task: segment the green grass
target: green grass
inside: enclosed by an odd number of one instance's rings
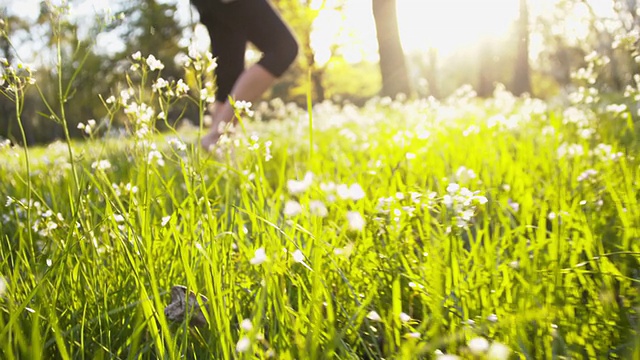
[[[174,136],[196,142],[193,131],[152,138],[165,163],[160,167],[148,144],[130,139],[102,140],[73,144],[71,160],[65,144],[29,150],[30,174],[26,171],[24,149],[1,149],[0,272],[6,286],[0,299],[0,353],[5,359],[76,358],[274,358],[283,359],[436,358],[440,352],[473,359],[466,343],[479,336],[510,348],[510,358],[632,358],[639,355],[640,265],[639,163],[636,137],[623,118],[600,113],[582,123],[567,122],[567,115],[538,101],[517,99],[501,93],[487,101],[461,96],[439,103],[423,101],[395,102],[377,99],[362,108],[318,104],[312,121],[303,110],[277,105],[258,112],[270,122],[245,121],[245,132],[240,131],[218,156],[206,155],[189,145],[186,151],[175,150],[166,140]],[[163,311],[173,284],[181,284],[208,297],[208,327],[196,329],[166,321]],[[300,214],[283,213],[288,200],[301,204]],[[264,248],[268,260],[257,265],[251,263],[257,249]],[[289,180],[301,180],[311,173],[294,195],[288,186]],[[238,352],[236,346],[243,336],[251,341],[248,351]],[[108,160],[112,167],[101,171],[92,167],[97,160]],[[363,229],[348,221],[359,213],[365,221]],[[251,319],[252,330],[240,328],[242,319]],[[326,206],[327,216],[318,215],[319,201]],[[293,260],[297,249],[304,255],[303,262]],[[344,190],[355,183],[365,192]],[[580,136],[583,129],[595,129],[588,137]],[[70,164],[78,170],[77,186]]]

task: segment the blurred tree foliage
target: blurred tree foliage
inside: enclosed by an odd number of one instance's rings
[[[600,81],[598,85],[602,87],[601,91],[616,92],[622,92],[626,86],[632,83],[634,74],[638,74],[640,70],[640,65],[633,59],[639,55],[638,35],[640,31],[639,9],[637,0],[610,0],[614,9],[614,16],[602,16],[595,11],[592,5],[596,0],[558,0],[553,12],[541,16],[537,19],[535,30],[544,38],[544,47],[539,55],[536,70],[541,76],[553,79],[561,89],[572,85],[572,72],[586,65],[585,57],[594,51],[609,58],[609,64],[603,69],[604,73],[600,74]],[[576,25],[570,23],[572,14],[585,11],[588,15],[581,21],[588,27],[588,31],[584,37],[568,36],[570,27]]]
[[[37,67],[36,77],[37,83],[26,96],[22,119],[27,135],[27,142],[31,144],[48,142],[64,138],[64,133],[61,123],[52,118],[65,116],[71,137],[83,136],[77,125],[90,119],[103,120],[106,112],[101,96],[105,98],[118,92],[125,84],[125,73],[129,65],[128,57],[137,50],[146,55],[153,54],[166,65],[161,74],[166,79],[183,77],[183,71],[176,65],[175,57],[181,50],[179,44],[185,26],[178,23],[174,5],[159,2],[155,0],[137,0],[114,3],[113,7],[122,11],[121,18],[111,18],[100,13],[81,30],[80,23],[89,19],[75,19],[67,6],[54,6],[49,2],[42,2],[39,13],[35,21],[30,22],[27,17],[21,17],[17,14],[8,14],[6,6],[0,8],[5,10],[3,17],[6,27],[4,36],[0,40],[0,56],[12,63],[23,61]],[[3,97],[0,103],[0,135],[18,143],[20,138],[13,104]],[[99,48],[95,39],[108,32],[119,34],[125,46],[121,51]],[[34,64],[21,58],[14,48],[16,42],[30,47],[40,63]]]
[[[0,6],[0,57],[3,57],[9,63],[14,63],[17,61],[13,45],[9,39],[23,36],[28,30],[29,24],[18,16],[8,13],[6,3]],[[0,95],[0,135],[9,138],[17,138],[21,137],[16,115],[15,104],[8,98]],[[32,134],[33,129],[26,127],[30,134]],[[2,84],[3,87],[7,85]]]

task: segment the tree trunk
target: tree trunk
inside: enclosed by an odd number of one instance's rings
[[[517,25],[517,34],[518,38],[517,47],[517,52],[515,68],[513,80],[513,93],[518,96],[524,93],[531,93],[530,67],[529,58],[529,14],[527,0],[520,0],[520,16]]]
[[[315,95],[314,102],[321,102],[325,100],[325,92],[323,82],[323,69],[319,68],[315,60],[315,52],[311,45],[311,26],[305,29],[304,39],[302,42],[303,51],[310,75],[312,91],[312,94]]]
[[[486,38],[482,40],[478,49],[479,53],[479,74],[477,92],[478,96],[483,97],[489,97],[493,94],[495,78],[494,74],[495,70],[495,64],[492,45],[492,39]]]
[[[439,80],[437,75],[438,71],[438,51],[434,48],[430,48],[428,52],[428,59],[429,63],[428,68],[428,79],[427,77],[429,91],[429,95],[437,99],[440,97],[438,82]]]
[[[401,45],[398,27],[396,4],[396,0],[372,0],[373,9],[380,60],[380,68],[382,80],[382,95],[394,97],[399,94],[411,95],[411,89],[404,53]]]

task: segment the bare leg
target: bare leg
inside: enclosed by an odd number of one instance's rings
[[[254,64],[243,72],[235,83],[230,95],[234,100],[239,101],[239,100],[252,102],[259,98],[275,81],[276,77],[259,64]],[[210,150],[212,146],[216,143],[221,134],[223,129],[226,124],[237,121],[234,117],[234,110],[228,100],[223,104],[219,103],[215,105],[215,113],[213,114],[212,127],[209,133],[202,138],[202,145],[206,150]]]
[[[203,122],[205,126],[209,127],[212,125],[213,121],[213,116],[217,111],[223,107],[224,103],[224,102],[215,100],[217,101],[212,103],[207,106],[207,110],[204,115]]]

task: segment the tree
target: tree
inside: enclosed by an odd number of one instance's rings
[[[120,1],[126,19],[131,19],[125,25],[126,30],[123,39],[126,45],[126,49],[115,57],[124,59],[139,50],[144,56],[153,55],[162,62],[165,66],[162,72],[164,78],[180,78],[183,74],[183,70],[177,66],[174,60],[176,56],[182,49],[179,42],[185,28],[177,20],[175,3],[171,3],[155,0]]]
[[[493,45],[495,41],[486,35],[482,40],[477,50],[479,52],[478,56],[479,60],[478,68],[479,66],[477,93],[479,97],[488,97],[492,95],[495,83],[495,71],[496,69]]]
[[[595,53],[608,59],[608,64],[597,71],[597,83],[589,84],[607,92],[622,92],[629,85],[634,85],[633,74],[640,74],[640,64],[636,63],[635,57],[640,55],[640,45],[637,35],[640,30],[640,19],[637,0],[610,0],[609,3],[615,11],[614,16],[601,14],[592,6],[596,1],[603,2],[605,0],[557,0],[554,11],[539,16],[536,20],[538,24],[537,30],[545,42],[536,64],[540,74],[550,77],[561,87],[573,86],[572,73],[579,69],[588,67],[586,56]],[[562,30],[575,28],[578,20],[588,31],[579,37],[571,36],[571,32]],[[576,19],[575,13],[585,14]]]
[[[306,97],[306,83],[307,75],[310,76],[312,97],[317,103],[325,100],[324,76],[328,62],[323,65],[317,63],[315,58],[316,54],[311,45],[311,40],[314,27],[314,23],[322,11],[326,9],[327,4],[327,0],[321,0],[317,1],[309,0],[273,0],[272,2],[280,12],[296,36],[300,49],[300,56],[297,62],[289,72],[286,78],[293,79],[287,86],[282,86],[283,80],[273,90],[280,93],[283,90],[290,90],[291,85],[303,79],[302,82],[305,86],[296,86],[300,89],[304,90],[293,95],[302,95],[303,98]],[[336,9],[340,10],[340,5],[336,5]],[[286,94],[278,93],[276,95],[282,96]]]
[[[372,0],[373,12],[375,23],[380,59],[380,68],[382,79],[382,95],[394,97],[399,94],[411,95],[412,94],[404,52],[401,43],[399,33],[397,17],[396,0]]]
[[[529,14],[527,0],[520,0],[520,13],[517,25],[517,50],[515,68],[512,86],[512,91],[515,95],[519,95],[531,92],[530,67],[529,58]]]

